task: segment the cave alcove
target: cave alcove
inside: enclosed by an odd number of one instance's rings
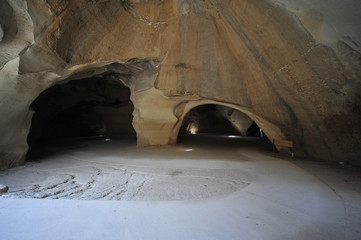
[[[115,73],[109,72],[86,78],[64,82],[53,86],[42,92],[32,103],[30,107],[34,112],[30,129],[27,140],[29,146],[29,150],[27,156],[28,161],[36,160],[45,156],[53,153],[55,147],[68,147],[77,143],[94,140],[129,139],[136,141],[136,134],[132,124],[134,107],[130,99],[130,90],[119,80],[115,79]]]

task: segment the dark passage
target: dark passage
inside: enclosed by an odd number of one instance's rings
[[[268,147],[269,141],[262,131],[253,120],[243,113],[235,109],[223,106],[211,104],[207,105],[200,105],[190,110],[184,119],[178,137],[178,142],[188,144],[186,143],[201,145],[203,143],[209,145],[215,145],[219,144],[219,137],[228,138],[226,141],[229,146],[238,147],[243,144],[253,144],[256,142],[265,143]]]
[[[180,134],[187,134],[204,133],[225,134],[240,134],[237,130],[231,123],[227,118],[219,109],[216,105],[208,104],[210,105],[202,105],[191,109],[185,118],[181,127]]]
[[[119,81],[114,79],[113,73],[108,73],[80,80],[72,80],[67,83],[53,86],[45,91],[36,98],[30,106],[35,111],[28,139],[29,149],[27,157],[28,160],[34,160],[46,154],[49,145],[66,145],[67,143],[76,141],[80,139],[117,138],[115,139],[124,138],[135,137],[135,132],[132,126],[132,113],[134,109],[132,102],[130,100],[130,90]]]

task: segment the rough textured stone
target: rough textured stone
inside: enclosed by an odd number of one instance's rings
[[[6,193],[8,191],[9,187],[2,184],[0,184],[0,193]]]
[[[5,0],[0,2],[0,22],[4,35],[0,44],[0,109],[3,116],[0,120],[0,152],[2,169],[22,163],[27,149],[26,137],[30,128],[32,112],[29,106],[40,93],[54,84],[95,75],[108,69],[120,73],[119,79],[131,89],[131,99],[135,107],[133,125],[137,133],[138,144],[142,146],[176,143],[178,132],[184,117],[191,108],[204,104],[216,104],[239,110],[256,122],[270,139],[287,138],[295,141],[297,153],[326,160],[360,162],[361,130],[361,76],[360,49],[361,43],[360,20],[361,3],[350,0],[344,1],[310,0],[305,1],[289,0],[163,0],[93,1]]]

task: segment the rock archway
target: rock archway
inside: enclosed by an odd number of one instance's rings
[[[183,102],[176,107],[175,111],[178,120],[175,124],[171,132],[171,142],[176,144],[178,135],[187,115],[191,110],[196,108],[200,106],[209,105],[213,105],[218,106],[220,114],[222,115],[230,121],[235,129],[242,135],[246,135],[247,130],[252,124],[254,122],[259,126],[269,139],[285,138],[285,135],[280,128],[268,121],[260,117],[246,109],[236,105],[210,100],[203,100]]]
[[[31,106],[34,101],[41,93],[54,86],[59,86],[71,82],[82,81],[82,79],[101,78],[107,77],[109,81],[115,81],[129,89],[134,107],[137,109],[137,98],[133,99],[134,96],[141,95],[141,93],[150,89],[158,73],[159,60],[153,58],[145,59],[131,59],[127,61],[100,62],[88,64],[84,64],[70,67],[57,73],[39,73],[25,74],[18,76],[19,68],[19,57],[6,64],[0,73],[0,77],[9,83],[3,82],[8,88],[6,92],[6,96],[11,95],[8,99],[9,103],[3,110],[8,113],[8,118],[2,119],[1,124],[8,126],[8,129],[2,128],[2,134],[1,144],[4,148],[4,152],[1,155],[3,160],[0,165],[3,169],[19,165],[25,162],[28,149],[28,145],[27,138],[29,133],[34,112]],[[28,84],[21,86],[14,81],[10,82],[16,78],[27,79]],[[31,84],[36,79],[40,84]],[[133,115],[137,116],[139,111],[135,110]],[[133,129],[138,132],[136,127]]]

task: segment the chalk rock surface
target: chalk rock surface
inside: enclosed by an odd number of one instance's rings
[[[0,112],[0,169],[23,164],[28,147],[26,139],[31,125],[32,112],[30,105],[42,91],[56,84],[110,72],[117,73],[121,82],[130,88],[132,101],[134,105],[133,122],[139,146],[175,144],[184,117],[191,108],[204,104],[216,104],[235,109],[242,112],[256,122],[270,139],[286,138],[294,140],[300,154],[324,160],[358,162],[361,155],[361,59],[360,53],[361,43],[360,19],[361,2],[350,0],[339,1],[321,0],[241,0],[237,1],[225,0],[75,0],[2,0],[0,4]]]

